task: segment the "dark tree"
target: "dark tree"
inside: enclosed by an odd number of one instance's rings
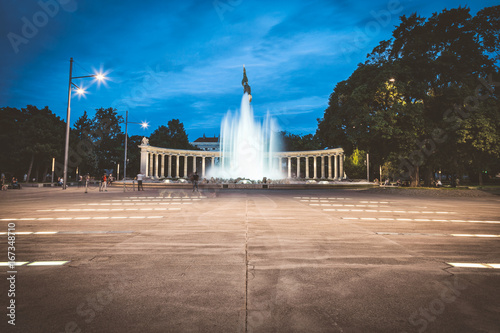
[[[323,118],[319,120],[317,135],[323,146],[342,145],[348,154],[357,148],[369,151],[372,162],[381,165],[388,161],[398,164],[403,174],[410,177],[414,185],[418,185],[423,170],[425,184],[429,184],[435,171],[445,169],[457,174],[473,169],[478,172],[497,159],[500,149],[498,121],[498,91],[494,84],[484,82],[497,81],[498,67],[495,63],[498,37],[498,7],[486,8],[474,18],[469,14],[469,9],[460,7],[434,14],[427,20],[414,14],[408,17],[402,15],[400,25],[395,29],[391,40],[381,42],[368,56],[367,61],[359,66],[349,79],[338,84],[331,96]],[[481,162],[475,164],[470,158]],[[494,124],[488,127],[483,123]]]
[[[185,131],[183,124],[177,119],[173,119],[168,122],[167,126],[162,125],[157,128],[151,135],[149,139],[150,141],[150,145],[155,146],[166,148],[181,149],[197,149],[189,143],[188,137]]]

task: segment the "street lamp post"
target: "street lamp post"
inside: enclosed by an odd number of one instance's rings
[[[100,81],[104,80],[104,75],[100,73],[98,74],[94,74],[83,76],[73,77],[72,74],[73,62],[74,62],[73,58],[70,58],[69,82],[68,95],[67,112],[66,125],[65,148],[64,162],[63,181],[63,189],[66,189],[67,185],[67,175],[68,163],[69,147],[70,125],[70,106],[71,98],[72,86],[76,87],[79,94],[83,94],[84,90],[72,82],[73,79],[86,78],[94,78]]]
[[[141,125],[143,129],[144,129],[148,128],[149,124],[145,121],[141,123],[133,122],[129,122],[128,119],[128,110],[126,111],[125,130],[125,144],[124,159],[123,180],[125,183],[126,177],[127,160],[128,142],[128,125],[129,123],[133,124],[137,124]]]
[[[125,141],[124,160],[124,165],[123,178],[123,182],[125,182],[126,178],[127,157],[128,139],[128,109],[126,112],[125,131]]]

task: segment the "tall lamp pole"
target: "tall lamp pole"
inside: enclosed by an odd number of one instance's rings
[[[76,87],[77,91],[81,96],[85,91],[72,82],[73,79],[88,78],[94,78],[100,81],[106,79],[102,73],[83,76],[73,77],[72,74],[73,62],[74,62],[73,58],[70,58],[70,62],[68,95],[67,112],[66,125],[65,148],[64,162],[63,181],[63,189],[67,189],[67,175],[68,163],[69,147],[70,125],[70,108],[71,98],[72,86]]]
[[[125,131],[125,142],[124,161],[124,165],[123,178],[123,182],[124,180],[125,182],[127,173],[126,174],[127,160],[128,141],[128,109],[126,112]]]
[[[125,130],[125,143],[124,160],[124,164],[123,181],[127,180],[126,179],[127,158],[128,144],[128,125],[129,123],[134,124],[139,124],[144,129],[148,128],[149,124],[148,122],[143,121],[142,123],[134,122],[129,122],[128,119],[128,110],[126,111]]]

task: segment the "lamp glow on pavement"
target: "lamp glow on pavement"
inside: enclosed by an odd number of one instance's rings
[[[60,266],[65,264],[69,262],[70,261],[36,261],[26,265],[29,266]]]
[[[14,262],[13,264],[16,266],[22,266],[28,263],[27,261],[25,262]],[[9,266],[13,263],[11,262],[0,262],[0,266]]]
[[[500,264],[493,264],[489,263],[485,264],[477,263],[446,263],[454,267],[463,268],[493,268],[498,269],[500,268]]]

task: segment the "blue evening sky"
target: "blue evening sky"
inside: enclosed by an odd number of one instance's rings
[[[241,84],[243,63],[245,64],[253,98],[252,104],[257,118],[269,112],[277,119],[282,129],[297,134],[314,133],[336,83],[347,78],[379,41],[389,38],[401,15],[415,12],[426,17],[445,8],[470,7],[472,14],[485,7],[497,5],[497,0],[468,1],[426,0],[355,1],[255,0],[160,0],[133,1],[129,0],[46,0],[34,1],[2,0],[0,6],[0,107],[7,106],[21,108],[29,104],[41,107],[47,106],[62,119],[66,119],[70,56],[75,59],[74,76],[87,75],[101,69],[107,72],[110,80],[104,85],[93,84],[91,79],[75,80],[76,84],[89,88],[85,99],[73,94],[71,112],[72,125],[86,110],[91,116],[98,107],[114,107],[121,111],[129,110],[129,122],[149,121],[151,126],[145,131],[138,125],[129,125],[129,134],[147,135],[173,118],[181,119],[191,141],[204,134],[208,136],[219,135],[221,119],[227,111],[239,108],[243,91]]]

